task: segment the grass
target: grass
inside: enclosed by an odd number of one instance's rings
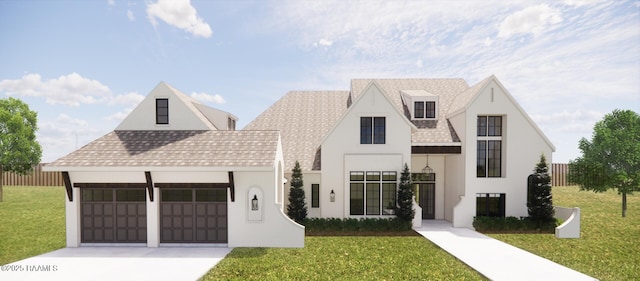
[[[3,200],[0,204],[0,264],[5,264],[65,247],[64,204],[65,190],[61,187],[26,187],[4,186]]]
[[[640,280],[640,199],[638,195],[628,196],[627,218],[621,218],[621,196],[612,190],[605,193],[596,193],[584,191],[578,191],[578,187],[554,187],[552,191],[554,205],[566,207],[581,207],[581,239],[556,239],[553,234],[488,234],[490,236],[531,252],[601,280]]]
[[[340,280],[363,279],[390,280],[482,280],[482,276],[422,237],[393,235],[383,236],[306,237],[306,244],[304,249],[236,248],[205,276],[204,280],[225,280],[336,279]],[[553,191],[554,203],[560,206],[582,208],[582,230],[580,239],[556,239],[553,234],[489,234],[491,236],[602,280],[640,280],[640,195],[628,196],[627,218],[621,218],[621,198],[614,190],[606,193],[581,192],[575,187],[555,187]],[[64,207],[65,190],[61,187],[22,187],[4,186],[4,202],[0,202],[0,264],[5,264],[61,248],[65,246]]]
[[[305,237],[305,248],[299,249],[265,248],[236,248],[207,274],[202,280],[484,280],[483,276],[453,257],[422,237],[392,236],[379,237],[361,236],[342,236],[340,237]]]

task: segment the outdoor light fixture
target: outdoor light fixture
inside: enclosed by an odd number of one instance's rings
[[[253,199],[251,201],[251,207],[252,205],[251,210],[253,211],[257,211],[258,209],[258,200],[257,195],[254,195]]]
[[[331,190],[330,195],[330,202],[335,202],[335,194],[334,190]]]
[[[422,173],[424,174],[428,174],[426,175],[427,177],[430,175],[427,175],[433,173],[433,169],[429,166],[428,155],[426,155],[426,166],[422,169]]]

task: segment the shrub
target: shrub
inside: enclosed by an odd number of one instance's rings
[[[542,222],[526,217],[494,217],[481,216],[477,217],[474,217],[473,226],[478,232],[516,232],[514,233],[525,232],[552,233],[555,231],[555,227],[559,224],[554,220],[552,221]]]
[[[307,209],[305,201],[305,193],[303,188],[303,181],[302,174],[299,162],[296,160],[292,173],[291,186],[289,196],[289,204],[287,207],[287,215],[292,219],[298,223],[303,223],[303,222],[307,216]]]
[[[411,181],[411,175],[408,167],[406,162],[401,176],[398,193],[397,202],[396,216],[400,219],[409,222],[413,220],[415,214],[415,210],[413,208],[413,189]]]
[[[383,218],[363,218],[359,219],[351,218],[347,218],[343,219],[339,218],[311,218],[305,219],[304,224],[307,232],[395,232],[408,231],[412,229],[411,223],[394,217],[389,219]]]

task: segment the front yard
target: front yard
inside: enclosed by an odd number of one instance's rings
[[[297,249],[236,248],[204,277],[205,280],[249,280],[312,279],[437,280],[481,280],[482,276],[422,237],[414,236],[355,236],[329,237],[315,236],[306,238],[306,248]],[[620,218],[620,196],[613,191],[602,194],[579,192],[576,187],[553,187],[554,204],[567,207],[580,206],[582,213],[582,237],[578,239],[557,239],[551,234],[491,234],[491,236],[602,280],[640,280],[640,195],[629,196],[627,218]],[[65,244],[64,209],[65,190],[61,187],[18,187],[4,186],[4,202],[0,203],[0,265],[62,248]]]

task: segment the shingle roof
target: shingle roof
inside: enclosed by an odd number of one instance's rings
[[[114,131],[47,165],[51,167],[133,167],[137,166],[178,167],[273,167],[278,143],[279,131],[183,131]]]
[[[286,170],[290,171],[293,167],[296,160],[299,161],[303,170],[320,170],[320,159],[318,147],[322,139],[347,109],[348,91],[293,91],[288,93],[246,126],[243,130],[280,130]]]
[[[447,115],[457,95],[470,88],[464,79],[453,79],[353,79],[351,85],[351,93],[353,96],[353,100],[362,93],[368,84],[374,80],[380,86],[397,108],[404,112],[406,117],[411,120],[410,110],[402,102],[401,92],[415,93],[420,90],[425,91],[431,94],[438,96],[438,120],[414,120],[410,121],[419,129],[412,133],[412,143],[448,143],[460,141],[455,131],[446,118]]]

